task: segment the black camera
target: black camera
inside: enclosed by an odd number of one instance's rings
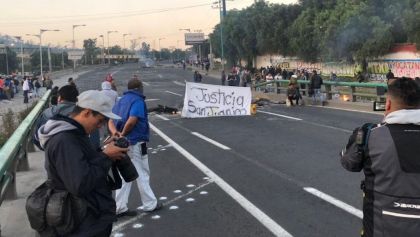
[[[116,165],[119,172],[125,181],[126,182],[131,182],[138,178],[138,173],[129,156],[127,155],[121,159],[116,161]],[[123,148],[128,148],[129,146],[129,141],[124,137],[120,137],[113,143],[117,146]]]

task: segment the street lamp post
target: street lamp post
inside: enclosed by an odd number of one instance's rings
[[[39,40],[40,38],[40,43],[39,47],[40,51],[40,76],[42,81],[43,77],[43,73],[42,52],[42,35],[44,32],[51,31],[61,31],[57,29],[53,30],[47,29],[40,29]]]
[[[162,59],[161,51],[162,53],[160,42],[162,40],[166,38],[160,38],[158,39],[159,45],[159,54],[160,52],[159,61],[163,60]]]
[[[102,45],[101,52],[102,60],[102,64],[104,64],[104,60],[105,62],[104,57],[104,36],[103,35],[99,35],[100,38],[102,38]]]
[[[24,74],[24,66],[23,51],[23,41],[22,36],[16,36],[14,37],[20,41],[21,51],[21,71],[23,77]]]
[[[72,45],[73,49],[75,49],[75,28],[79,27],[83,27],[87,25],[83,24],[81,25],[72,25],[72,36],[73,34]],[[73,60],[73,72],[75,72],[76,66],[76,60]]]
[[[116,33],[119,31],[107,31],[107,48],[108,60],[108,64],[110,64],[110,60],[109,49],[109,34],[112,33]]]
[[[125,33],[127,34],[123,34],[123,53],[124,61],[126,61],[125,55],[125,51],[124,51],[126,47],[125,46],[125,36],[130,35],[132,34],[130,33]]]
[[[220,10],[219,8],[220,16],[220,31],[221,49],[221,60],[222,68],[223,72],[225,70],[224,59],[224,54],[223,37],[223,18],[225,14],[225,1],[223,0],[223,5],[222,7],[221,0],[219,0],[219,4]],[[223,7],[223,12],[222,10]]]

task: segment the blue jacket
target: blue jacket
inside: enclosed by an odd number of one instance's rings
[[[147,107],[145,101],[144,102],[145,97],[140,92],[133,90],[129,90],[124,93],[122,98],[117,102],[113,108],[113,112],[121,117],[121,120],[113,120],[117,130],[121,132],[130,116],[130,112],[133,106],[141,106],[140,108],[136,108],[142,113],[138,115],[138,121],[134,128],[129,132],[126,137],[129,141],[131,145],[133,145],[141,141],[149,141],[149,128],[147,111]]]

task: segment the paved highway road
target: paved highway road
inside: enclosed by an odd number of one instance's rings
[[[300,236],[358,236],[360,231],[362,195],[359,185],[363,175],[356,173],[350,173],[342,169],[339,160],[338,154],[353,129],[366,122],[379,122],[383,116],[375,114],[352,112],[316,107],[298,107],[288,108],[283,105],[272,105],[260,108],[256,116],[185,119],[177,115],[163,115],[149,114],[152,129],[149,151],[152,188],[165,205],[164,210],[151,214],[140,213],[137,217],[121,219],[114,225],[113,236]],[[97,89],[107,73],[112,73],[116,81],[120,93],[124,90],[131,75],[139,74],[145,85],[145,94],[150,108],[159,104],[178,107],[182,105],[185,83],[192,80],[192,72],[181,68],[163,67],[147,69],[139,68],[137,64],[128,64],[98,70],[84,75],[76,82],[81,90]],[[130,198],[129,208],[134,209],[141,205],[138,190],[133,189]],[[203,83],[218,84],[218,80],[204,76]]]

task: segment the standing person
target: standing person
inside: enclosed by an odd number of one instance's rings
[[[147,109],[143,92],[143,84],[139,79],[133,78],[128,83],[128,91],[124,92],[123,96],[116,104],[113,109],[114,114],[121,116],[122,120],[110,120],[108,123],[109,129],[112,135],[126,137],[130,143],[128,154],[137,170],[139,176],[136,180],[142,203],[142,207],[145,212],[152,212],[162,208],[162,204],[158,202],[150,186],[150,173],[147,150],[147,143],[149,140],[149,129]],[[132,183],[127,183],[123,180],[122,188],[116,191],[115,197],[117,205],[116,209],[118,217],[127,216],[132,216],[136,215],[136,211],[130,211],[127,206]]]
[[[87,205],[86,213],[80,224],[67,236],[110,236],[112,229],[112,223],[116,221],[115,210],[115,201],[112,196],[111,184],[108,177],[108,173],[112,165],[113,161],[123,158],[128,149],[118,147],[111,143],[106,146],[103,151],[98,151],[93,148],[89,140],[88,135],[94,130],[103,126],[108,118],[113,119],[119,119],[119,116],[112,113],[111,100],[107,97],[98,91],[91,90],[83,92],[79,95],[77,104],[73,111],[69,117],[58,115],[49,120],[38,131],[41,146],[45,149],[45,166],[48,178],[54,188],[67,191],[73,195],[83,200]],[[41,236],[47,236],[46,233],[41,233]],[[47,231],[54,231],[47,227]]]
[[[387,82],[391,79],[395,78],[395,77],[392,71],[391,70],[390,68],[388,72],[386,75]]]
[[[40,91],[41,85],[38,80],[38,78],[34,78],[34,87],[35,97],[40,97]]]
[[[28,96],[30,89],[28,80],[30,80],[26,77],[23,77],[23,84],[22,88],[24,96],[24,103],[28,103]]]
[[[101,83],[102,93],[103,93],[108,96],[108,97],[112,99],[113,103],[113,105],[115,104],[118,98],[118,93],[114,90],[112,90],[112,84],[109,82],[107,81],[105,81]]]
[[[418,143],[420,139],[420,86],[414,80],[407,78],[390,80],[386,99],[385,116],[381,124],[366,124],[354,130],[345,148],[341,153],[341,164],[346,170],[354,172],[364,171],[365,178],[361,186],[363,193],[363,227],[362,236],[367,237],[392,236],[417,237],[420,232],[419,218],[420,214],[420,161],[419,157],[420,149]]]
[[[313,104],[315,104],[317,100],[316,98],[319,97],[319,99],[322,106],[323,104],[323,99],[321,93],[321,86],[323,83],[323,82],[322,78],[318,75],[316,70],[313,70],[313,73],[310,79],[310,88],[311,88],[313,92],[312,96]]]
[[[195,83],[196,81],[197,83],[202,81],[202,77],[200,73],[197,71],[195,71],[194,74],[193,78]]]
[[[207,61],[206,60],[205,65],[206,75],[208,75],[209,67],[210,67],[210,63]]]
[[[105,81],[109,82],[110,84],[111,82],[112,90],[117,91],[117,88],[115,84],[114,80],[112,76],[112,74],[108,73],[105,79]]]
[[[69,78],[68,79],[67,85],[68,84],[69,85],[73,85],[71,86],[77,87],[75,83],[73,78],[71,77]]]
[[[52,106],[44,110],[37,120],[36,123],[36,131],[50,119],[54,117],[55,115],[59,114],[63,116],[69,116],[76,106],[77,98],[80,95],[76,87],[70,85],[66,85],[61,87],[58,91],[57,105]],[[42,148],[40,145],[38,135],[37,133],[34,133],[32,141],[38,148],[42,150]]]
[[[45,86],[47,90],[51,90],[54,83],[53,82],[51,78],[49,77],[48,76],[45,80]]]
[[[223,85],[223,87],[226,83],[226,74],[224,70],[222,70],[221,75],[221,85]]]
[[[13,79],[14,86],[15,92],[16,95],[19,91],[19,82],[15,76]]]

